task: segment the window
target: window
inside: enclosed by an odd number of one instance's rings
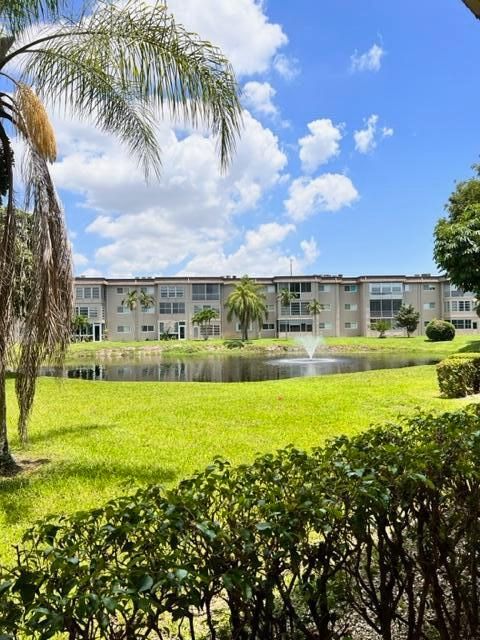
[[[266,323],[262,324],[262,330],[267,331],[271,331],[275,329],[275,324],[273,323]]]
[[[79,300],[83,299],[83,287],[76,287],[75,290],[75,296],[77,300]]]
[[[402,304],[402,299],[376,299],[374,300],[370,300],[370,314],[371,318],[375,319],[384,318],[393,318],[398,312]]]
[[[403,296],[404,287],[402,283],[397,282],[383,283],[373,283],[369,285],[369,291],[371,297],[382,297],[384,296],[399,297]]]
[[[98,287],[92,287],[92,299],[100,299],[100,288]]]
[[[458,309],[461,313],[462,311],[469,312],[471,309],[471,305],[470,301],[465,301],[462,300],[458,301]]]
[[[325,303],[327,304],[322,304],[322,311],[331,311],[332,305],[329,303]]]
[[[237,322],[235,326],[236,333],[237,332],[241,332],[242,330],[241,323],[239,322]],[[248,327],[248,331],[252,331],[253,330],[253,326],[251,322]]]
[[[124,295],[122,294],[128,293],[129,290],[128,287],[117,287],[116,289],[116,293],[119,294]]]
[[[424,283],[426,284],[423,284],[423,290],[426,291],[434,291],[436,288],[436,286],[432,284],[428,283]]]
[[[220,300],[220,284],[192,284],[192,300]]]
[[[344,291],[348,293],[356,293],[358,290],[358,286],[356,285],[344,285]]]
[[[150,332],[154,332],[154,325],[142,325],[141,327],[141,331],[145,333]]]
[[[448,313],[450,310],[450,303],[449,301],[445,301],[444,304],[444,312]]]
[[[89,308],[87,307],[78,307],[78,315],[82,316],[83,317],[88,317],[89,313]]]
[[[332,325],[331,324],[330,322],[320,322],[319,325],[319,329],[330,330]]]
[[[184,298],[184,287],[177,286],[171,285],[165,285],[160,287],[160,298]]]
[[[312,332],[312,321],[300,321],[281,321],[279,324],[279,331],[285,333],[290,332],[295,333],[299,333]]]
[[[219,315],[220,311],[220,310],[218,306],[214,305],[206,304],[202,305],[194,305],[193,308],[193,313],[195,314],[203,310],[210,309],[215,310]]]
[[[152,286],[143,286],[139,288],[141,292],[149,295],[153,295],[154,293],[154,287]]]
[[[331,286],[329,285],[319,284],[318,287],[319,292],[322,293],[326,293],[330,292],[331,288]]]
[[[120,325],[118,326],[117,327],[117,333],[130,333],[131,329],[130,326]]]
[[[292,316],[297,315],[310,315],[309,306],[309,302],[292,302],[287,306],[281,306],[281,315],[288,315]]]
[[[427,302],[426,304],[425,302],[423,306],[424,310],[431,310],[435,309],[435,302]]]
[[[117,314],[125,314],[130,312],[130,310],[125,306],[117,306]]]
[[[146,307],[142,306],[141,308],[141,312],[144,313],[154,313],[155,310],[153,306]]]
[[[356,311],[357,311],[358,307],[358,305],[357,304],[353,304],[347,303],[343,306],[345,306],[345,310]]]
[[[89,307],[89,315],[88,313],[89,318],[95,319],[98,318],[98,308],[96,307]]]
[[[291,282],[289,283],[284,283],[280,285],[280,290],[286,289],[295,295],[298,299],[302,293],[311,293],[311,282]]]
[[[185,314],[185,302],[159,302],[159,314]]]
[[[469,319],[451,319],[451,323],[455,326],[456,329],[472,329],[472,321]]]
[[[345,322],[345,329],[358,329],[358,322],[354,321],[352,322]]]
[[[84,295],[84,299],[90,299],[92,296],[92,288],[90,287],[84,287],[84,292],[83,290]]]
[[[220,325],[218,324],[211,324],[209,325],[202,325],[200,328],[200,334],[202,337],[209,336],[220,336]]]
[[[269,293],[275,293],[275,286],[273,285],[267,285],[266,288],[266,292]]]

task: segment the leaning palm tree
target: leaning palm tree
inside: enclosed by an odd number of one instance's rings
[[[317,319],[318,316],[324,308],[324,305],[320,303],[317,299],[312,299],[308,304],[308,309],[309,313],[313,315],[313,335],[316,335],[318,326]]]
[[[71,15],[60,15],[68,0],[9,0],[0,4],[0,191],[5,212],[0,238],[0,468],[13,464],[8,442],[5,383],[7,363],[11,355],[15,320],[13,293],[16,287],[14,262],[17,228],[15,211],[14,158],[11,138],[16,132],[23,140],[26,150],[24,179],[28,206],[32,211],[32,277],[25,324],[21,339],[16,386],[20,409],[19,429],[22,442],[27,438],[27,423],[34,397],[36,378],[41,360],[63,358],[69,342],[72,313],[72,274],[71,257],[62,210],[50,175],[49,164],[55,160],[57,152],[54,132],[43,103],[64,109],[81,118],[90,118],[100,130],[116,135],[138,159],[146,175],[160,171],[160,154],[155,133],[155,114],[166,114],[176,120],[208,128],[217,138],[222,169],[227,167],[242,122],[236,82],[230,64],[217,48],[175,23],[163,2],[151,4],[129,1],[116,4],[99,0],[90,14],[73,2]]]
[[[260,323],[268,317],[268,309],[266,303],[266,297],[263,291],[263,287],[245,275],[235,287],[234,291],[230,293],[226,301],[225,306],[227,309],[227,320],[230,322],[234,316],[238,318],[242,334],[242,340],[248,340],[248,330],[251,323],[256,321]]]

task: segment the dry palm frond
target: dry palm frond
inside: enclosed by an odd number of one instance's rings
[[[73,280],[70,247],[66,231],[63,212],[55,191],[45,158],[32,146],[27,159],[28,173],[25,177],[27,188],[27,198],[33,209],[33,241],[32,245],[33,267],[33,276],[27,304],[27,311],[24,329],[22,333],[16,388],[20,408],[19,433],[22,442],[26,442],[27,430],[27,423],[34,397],[37,374],[41,363],[45,360],[61,361],[65,354],[70,338],[73,303]]]
[[[53,162],[56,158],[57,152],[55,134],[43,104],[34,91],[27,85],[23,83],[19,83],[15,95],[15,101],[17,113],[17,127],[21,133],[44,159]]]

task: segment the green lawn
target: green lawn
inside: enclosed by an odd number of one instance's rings
[[[40,379],[31,426],[31,443],[26,451],[16,451],[17,458],[47,461],[35,470],[17,478],[0,480],[0,560],[10,556],[11,546],[31,522],[47,513],[72,511],[99,504],[117,494],[132,491],[134,485],[156,482],[171,484],[208,463],[214,456],[221,455],[235,462],[249,461],[259,452],[271,451],[291,443],[306,448],[322,443],[325,438],[342,433],[352,434],[376,422],[394,419],[401,413],[411,413],[418,407],[440,411],[465,404],[469,400],[446,400],[439,398],[434,367],[422,367],[256,383],[220,384],[196,383],[122,383]],[[16,411],[13,400],[13,384],[9,381],[11,424]]]
[[[382,339],[375,337],[355,337],[327,338],[324,345],[319,346],[319,350],[326,349],[348,352],[371,351],[405,352],[427,354],[446,354],[474,345],[474,350],[480,350],[480,341],[469,335],[462,335],[456,337],[453,341],[436,343],[430,342],[423,336],[409,338],[401,337],[389,337]],[[206,341],[202,340],[170,341],[127,341],[117,342],[109,341],[94,343],[79,343],[71,345],[69,352],[69,359],[88,358],[97,355],[106,355],[110,356],[130,354],[133,352],[158,351],[181,354],[198,353],[205,351],[219,351],[232,352],[225,347],[223,339],[210,339]],[[273,350],[300,349],[293,339],[257,339],[251,341],[243,349],[234,351],[234,353],[244,353]]]

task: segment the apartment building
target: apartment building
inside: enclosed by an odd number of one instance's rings
[[[478,330],[480,320],[475,312],[476,299],[472,293],[462,291],[451,285],[447,278],[428,274],[345,277],[341,275],[280,276],[255,279],[263,287],[269,315],[260,326],[255,325],[250,328],[251,337],[281,337],[313,333],[329,336],[358,336],[375,335],[371,325],[381,319],[391,323],[391,333],[402,333],[394,325],[394,318],[402,304],[411,304],[421,314],[417,334],[423,335],[427,324],[434,318],[444,319],[453,323],[459,332],[471,333]],[[89,319],[89,327],[83,330],[95,341],[108,340],[156,340],[166,332],[177,339],[200,339],[206,330],[210,336],[228,338],[241,336],[239,321],[228,322],[225,304],[238,279],[234,276],[217,277],[172,277],[127,279],[78,277],[75,283],[76,313]],[[208,328],[202,328],[191,323],[193,315],[204,308],[214,308],[219,315]],[[154,303],[144,308],[139,303],[133,311],[125,303],[126,297],[131,291],[147,293]],[[316,298],[323,306],[321,313],[314,317],[309,311],[309,303]],[[280,303],[280,291],[287,288],[293,295],[291,301],[286,307]]]

